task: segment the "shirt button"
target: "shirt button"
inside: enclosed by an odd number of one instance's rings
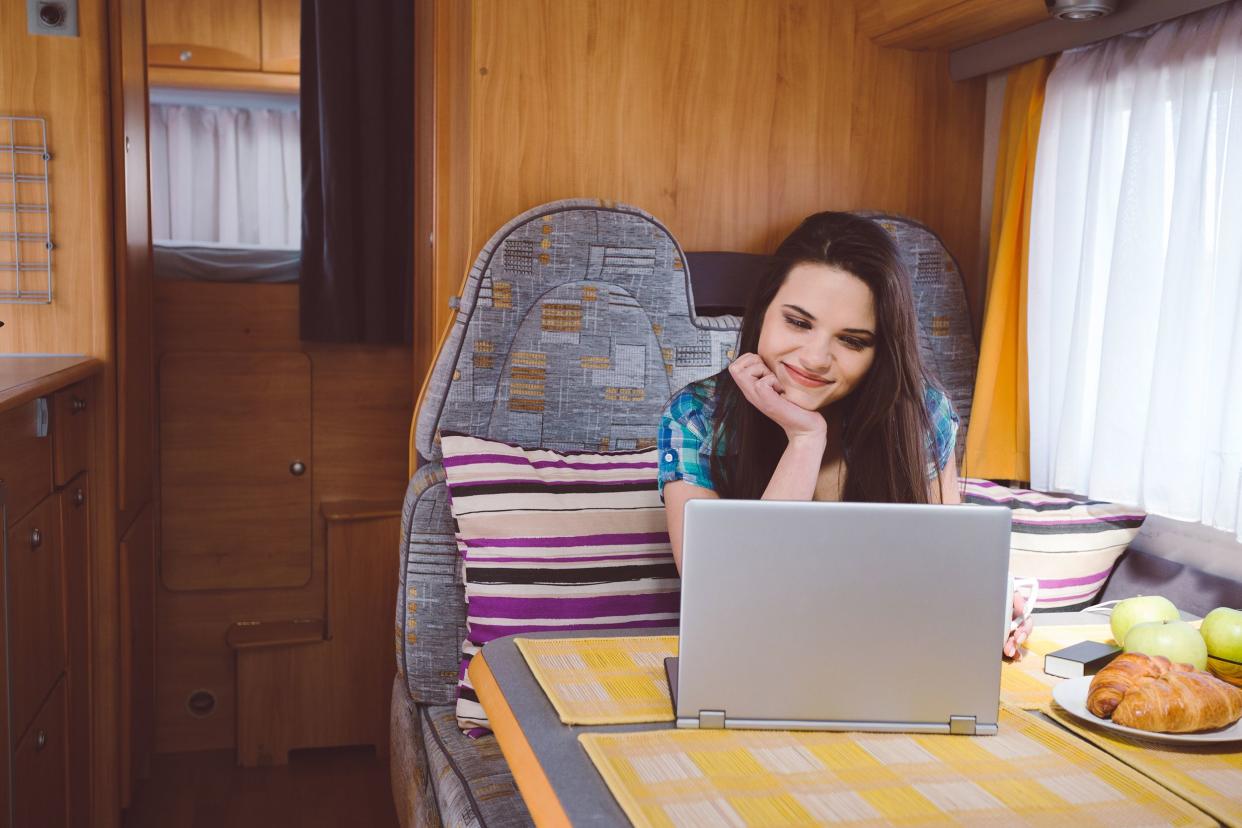
[[[674,456],[670,451],[664,455],[664,460],[667,462],[671,462],[674,460]]]

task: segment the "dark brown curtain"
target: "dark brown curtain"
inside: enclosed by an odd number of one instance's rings
[[[301,117],[303,193],[302,273],[300,283],[300,327],[303,340],[344,343],[392,344],[412,342],[413,216],[413,0],[302,0]]]

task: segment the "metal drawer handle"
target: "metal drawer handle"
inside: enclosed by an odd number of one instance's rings
[[[81,397],[74,396],[72,399],[72,413],[76,414],[86,410],[87,406],[87,401]]]
[[[47,735],[46,730],[42,729],[37,731],[36,740],[36,750],[41,750],[46,746],[47,740]]]
[[[294,461],[289,468],[291,474],[295,476],[300,476],[304,474],[306,470],[305,464],[301,461]]]
[[[37,527],[31,530],[30,539],[30,544],[32,549],[38,549],[43,544],[43,538],[42,533]]]
[[[179,55],[179,60],[182,62],[188,62],[192,57],[192,50],[184,50]]]
[[[73,496],[73,502],[76,507],[81,507],[85,502],[86,498],[84,490],[81,488],[77,488]]]

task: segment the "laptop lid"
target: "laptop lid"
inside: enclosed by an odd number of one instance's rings
[[[683,546],[680,645],[676,700],[677,726],[994,733],[998,716],[1002,640],[1007,625],[1010,510],[1000,507],[800,502],[695,499],[686,504]]]

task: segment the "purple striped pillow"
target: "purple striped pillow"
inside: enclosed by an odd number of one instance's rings
[[[441,434],[441,445],[451,506],[463,555],[468,637],[463,643],[457,709],[459,725],[474,736],[488,725],[466,672],[471,657],[489,640],[517,633],[548,630],[640,629],[673,626],[678,624],[680,584],[672,557],[664,511],[657,490],[657,449],[600,453],[565,453],[547,449],[528,449],[465,435]]]
[[[1010,488],[982,479],[964,478],[964,502],[1008,506],[1012,511],[1010,570],[1013,577],[1038,578],[1040,587],[1036,611],[1080,609],[1093,603],[1111,572],[1116,561],[1137,534],[1146,516],[1145,512],[1134,507],[1066,495],[1049,494],[1021,488]]]

